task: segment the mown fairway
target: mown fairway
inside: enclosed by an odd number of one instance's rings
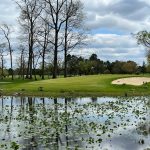
[[[0,83],[1,94],[7,95],[11,95],[15,93],[20,93],[24,95],[37,95],[50,96],[91,96],[105,96],[103,95],[110,96],[125,95],[126,93],[129,95],[146,95],[150,94],[150,84],[148,84],[140,86],[118,85],[112,85],[111,82],[116,79],[121,78],[134,76],[136,75],[92,75],[90,76],[82,76],[76,77],[60,78],[56,79],[40,80],[36,81],[32,80],[24,80],[15,79],[14,81],[8,80],[1,80]]]

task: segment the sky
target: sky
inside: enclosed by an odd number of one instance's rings
[[[74,50],[71,54],[79,54],[88,58],[92,53],[96,53],[100,59],[105,61],[107,60],[112,61],[119,60],[124,61],[131,60],[136,61],[139,65],[146,61],[145,53],[146,55],[146,50],[143,46],[139,46],[136,40],[133,36],[133,34],[143,30],[148,30],[150,27],[150,12],[149,14],[150,6],[150,0],[81,0],[83,4],[84,8],[85,18],[85,28],[88,29],[88,45],[79,49]],[[19,27],[17,20],[19,13],[18,9],[15,3],[11,0],[0,0],[0,24],[5,23],[9,24],[13,26],[16,31]],[[15,37],[15,32],[13,36]]]

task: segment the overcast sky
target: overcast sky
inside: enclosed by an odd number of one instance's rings
[[[149,14],[150,6],[150,0],[81,0],[84,5],[84,10],[86,17],[85,25],[89,30],[89,42],[88,46],[79,50],[73,52],[85,56],[89,57],[92,53],[96,53],[100,59],[113,61],[116,60],[135,60],[138,64],[142,64],[142,62],[146,60],[145,55],[146,51],[144,47],[138,46],[136,41],[133,37],[131,33],[136,33],[142,30],[148,30],[150,27],[150,12]],[[12,0],[0,0],[0,23],[7,23],[13,25],[17,30],[18,26],[17,21],[17,17],[19,13],[16,6]]]

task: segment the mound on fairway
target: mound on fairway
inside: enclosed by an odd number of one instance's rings
[[[128,78],[123,78],[112,81],[112,84],[116,84],[120,85],[124,84],[131,85],[139,86],[144,84],[145,83],[150,82],[150,78],[148,77],[132,77]]]
[[[0,84],[4,84],[11,83],[13,82],[0,82]]]

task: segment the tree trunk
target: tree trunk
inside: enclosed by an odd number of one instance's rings
[[[67,33],[68,35],[68,20],[67,16],[68,18],[67,9],[67,0],[66,1],[66,15],[65,28],[65,39],[64,52],[64,76],[66,79],[67,75],[67,52],[68,48],[67,50],[68,44],[67,40],[68,36]]]
[[[12,80],[14,80],[14,75],[13,68],[12,55],[12,51],[10,51],[10,55],[11,65],[12,76]]]
[[[28,80],[29,76],[29,55],[28,58],[28,63],[27,68],[26,77]]]
[[[6,38],[8,42],[9,48],[10,58],[11,68],[11,72],[12,80],[15,78],[12,76],[14,76],[13,73],[13,65],[12,54],[12,50],[9,38],[8,37],[7,35]]]
[[[32,50],[31,50],[29,58],[29,78],[32,79],[32,56],[33,58],[32,54],[33,54]]]
[[[45,62],[45,58],[46,46],[47,42],[46,44],[47,40],[47,34],[45,30],[44,44],[43,50],[42,61],[42,78],[44,81],[44,76]]]
[[[45,43],[44,45],[42,58],[42,78],[44,81],[44,74],[45,62]]]
[[[56,17],[55,30],[55,43],[54,56],[54,66],[53,70],[54,68],[53,73],[53,79],[57,78],[57,68],[58,70],[57,62],[58,48],[58,31],[59,33],[58,26],[58,15],[60,14],[56,13]],[[57,1],[57,11],[58,9],[58,0]]]
[[[54,62],[53,75],[53,79],[57,78],[57,66],[58,68],[57,63],[57,45],[58,41],[56,40],[58,40],[56,36],[55,39],[55,44],[54,57]]]
[[[67,75],[67,39],[68,35],[67,37],[68,31],[67,33],[68,25],[68,20],[66,20],[65,34],[65,40],[64,53],[64,76],[66,79]]]
[[[3,61],[3,55],[2,58],[2,80],[4,76],[4,61],[3,63],[4,59]]]

